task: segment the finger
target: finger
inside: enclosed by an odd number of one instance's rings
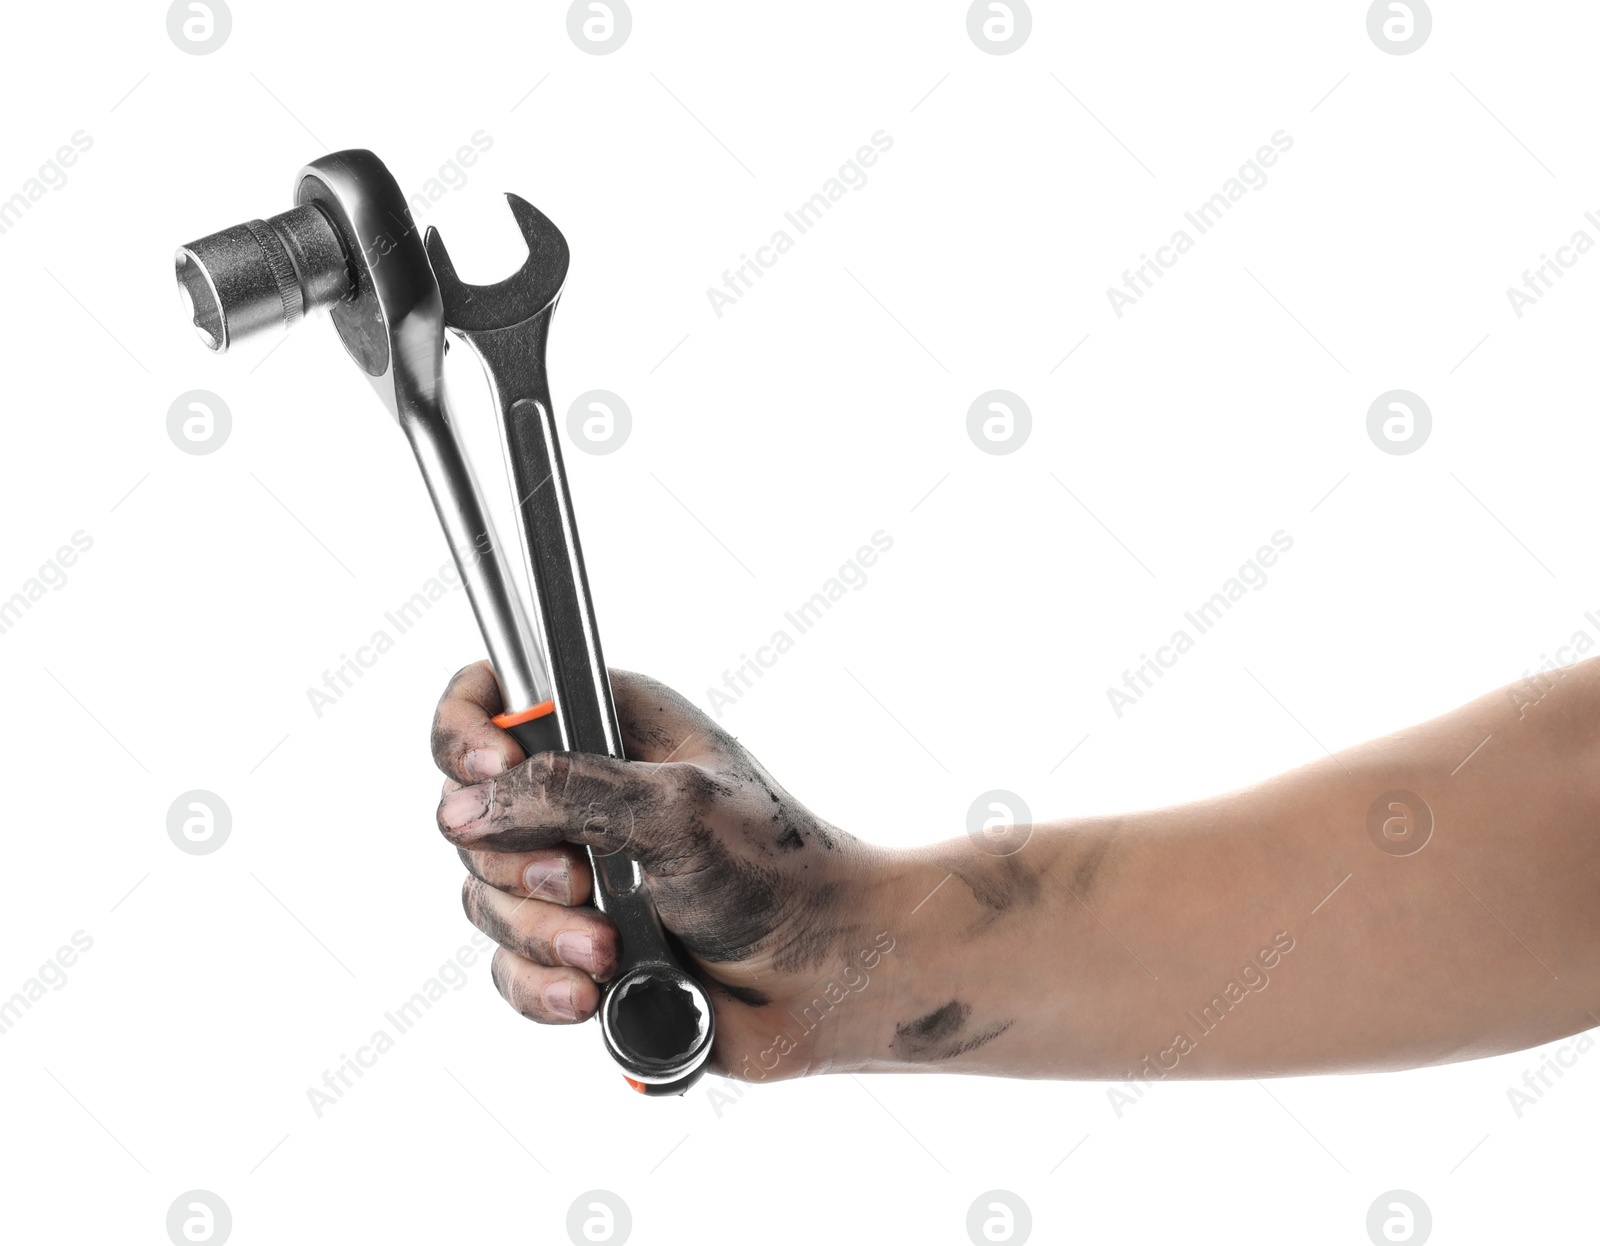
[[[584,850],[575,846],[564,844],[529,853],[507,853],[458,849],[459,855],[471,874],[483,883],[514,896],[541,900],[560,905],[570,906],[586,903],[592,891],[592,877]]]
[[[627,851],[647,868],[665,866],[682,857],[711,802],[732,795],[724,783],[696,765],[679,762],[660,764],[632,762],[590,754],[540,753],[496,779],[461,787],[442,798],[437,816],[441,832],[458,847],[506,852],[524,852],[549,847],[561,841],[588,846],[605,853]]]
[[[548,967],[568,966],[602,979],[610,975],[616,968],[618,941],[615,929],[593,908],[572,908],[532,899],[518,899],[469,876],[462,890],[463,906],[469,919],[495,942],[529,960]]]
[[[531,1020],[545,1024],[568,1024],[585,1020],[596,1011],[601,993],[593,980],[571,969],[542,966],[502,947],[496,951],[491,963],[491,975],[500,994],[517,1012]]]
[[[437,766],[447,775],[465,784],[499,775],[520,762],[525,755],[515,739],[491,721],[503,709],[499,685],[490,665],[484,660],[463,668],[451,679],[435,711],[431,735],[431,750]]]

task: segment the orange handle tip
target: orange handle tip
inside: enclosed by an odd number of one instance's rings
[[[495,715],[491,720],[496,726],[506,729],[553,713],[555,708],[553,700],[547,700],[521,711]]]

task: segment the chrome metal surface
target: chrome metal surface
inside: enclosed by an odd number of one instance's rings
[[[383,163],[369,151],[348,149],[311,162],[295,177],[295,209],[210,235],[177,250],[174,274],[201,340],[216,352],[269,328],[291,326],[313,309],[327,307],[345,346],[408,437],[476,617],[509,711],[526,709],[550,699],[550,683],[543,658],[445,401],[442,374],[444,327],[441,295],[404,197]]]
[[[519,530],[535,588],[537,614],[550,661],[556,713],[566,749],[625,757],[594,611],[549,393],[545,356],[550,319],[568,271],[567,242],[553,223],[525,200],[506,195],[529,249],[526,261],[510,278],[486,287],[462,283],[437,231],[429,228],[425,242],[444,301],[446,325],[466,340],[484,364],[498,411],[518,509]],[[703,1068],[714,1039],[714,1012],[700,985],[682,969],[666,938],[634,861],[624,853],[591,853],[597,904],[617,926],[621,938],[618,968],[600,1008],[602,1032],[613,1057],[640,1083],[676,1084]]]
[[[442,298],[402,192],[383,164],[370,151],[354,150],[329,155],[306,165],[297,179],[296,200],[317,203],[339,227],[355,277],[352,296],[334,308],[333,315],[342,340],[410,441],[448,543],[460,571],[509,711],[526,709],[550,698],[548,675],[469,462],[461,446],[446,403],[442,378],[444,330]]]
[[[175,252],[175,274],[189,317],[203,343],[220,354],[237,341],[277,328],[290,328],[312,310],[332,305],[350,293],[352,278],[343,243],[332,221],[314,204],[306,204],[265,220],[254,220],[191,242]]]

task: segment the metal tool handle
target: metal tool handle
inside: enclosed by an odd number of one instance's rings
[[[465,587],[501,689],[503,703],[511,712],[549,702],[550,694],[547,670],[505,561],[504,550],[483,502],[471,465],[461,445],[448,408],[441,395],[436,400],[411,403],[400,411],[400,422],[410,442],[445,537]],[[526,724],[532,738],[539,739],[540,722],[537,718]],[[536,752],[560,746],[544,743]]]
[[[518,519],[545,641],[548,669],[533,645],[521,602],[504,565],[503,553],[445,403],[423,414],[419,407],[400,414],[469,594],[508,704],[524,708],[497,718],[528,754],[560,750],[626,757],[601,648],[547,391],[543,401],[517,399],[502,414],[505,448],[520,503]],[[702,1075],[714,1034],[714,1014],[701,986],[683,970],[644,891],[639,865],[621,851],[603,852],[590,848],[596,903],[618,929],[620,950],[617,977],[604,989],[599,1016],[604,1042],[635,1088],[646,1094],[681,1094]],[[554,702],[554,711],[526,716],[535,701]]]
[[[568,750],[625,757],[595,619],[548,391],[536,397],[518,397],[502,414],[508,452],[550,665],[559,727]],[[714,1015],[700,985],[683,970],[646,895],[637,863],[624,853],[590,850],[598,906],[619,929],[621,952],[618,974],[602,1001],[600,1017],[605,1043],[637,1089],[654,1094],[681,1093],[701,1075],[713,1040]]]
[[[516,274],[489,287],[462,283],[438,233],[430,228],[424,244],[444,303],[446,326],[468,341],[486,370],[496,405],[517,504],[516,513],[534,591],[534,607],[550,669],[554,717],[565,749],[622,758],[625,754],[591,600],[551,403],[544,360],[551,316],[567,272],[569,251],[559,229],[531,204],[508,193],[508,203],[528,245],[528,258]],[[620,937],[619,968],[601,1000],[599,1016],[604,1042],[635,1088],[648,1094],[681,1093],[702,1074],[714,1040],[714,1014],[703,987],[684,970],[656,914],[638,865],[623,849],[612,853],[590,850],[597,905],[616,925]],[[625,807],[600,811],[607,817],[632,817]]]

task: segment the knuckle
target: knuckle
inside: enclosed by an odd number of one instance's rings
[[[458,750],[454,733],[447,729],[442,719],[442,713],[436,711],[430,732],[430,752],[437,768],[446,774],[450,774],[453,755]]]
[[[491,961],[491,977],[500,995],[518,1014],[531,1019],[537,1019],[524,1002],[525,993],[522,989],[512,954],[502,948],[497,950]]]
[[[657,772],[661,777],[666,793],[679,806],[690,809],[702,809],[710,805],[719,795],[720,789],[715,779],[702,767],[692,762],[671,762],[663,765]]]
[[[446,692],[447,696],[452,692],[465,680],[475,675],[484,662],[480,660],[468,664],[460,668],[453,674],[448,683]]]
[[[509,772],[506,796],[515,804],[541,804],[556,803],[570,778],[571,762],[569,755],[557,753],[537,753]]]
[[[574,757],[567,753],[552,753],[546,755],[547,761],[545,794],[548,801],[563,801],[568,797],[575,775]]]
[[[514,932],[515,943],[513,948],[528,959],[543,965],[553,965],[559,963],[550,938],[547,934],[535,928]]]

